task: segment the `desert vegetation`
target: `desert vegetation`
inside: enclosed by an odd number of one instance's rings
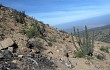
[[[110,43],[110,25],[107,25],[102,27],[91,29],[89,29],[90,36],[92,33],[93,32],[94,32],[95,40],[104,42],[109,43]]]
[[[83,57],[86,55],[90,56],[94,55],[93,54],[94,49],[93,51],[94,45],[94,32],[92,38],[93,39],[90,39],[88,31],[87,26],[85,26],[85,32],[83,34],[83,38],[81,39],[79,31],[79,29],[77,29],[77,33],[75,27],[74,29],[74,35],[76,38],[76,42],[78,43],[79,47],[79,49],[75,42],[73,35],[72,36],[72,40],[75,47],[77,51],[75,52],[76,56]]]
[[[107,46],[101,46],[100,50],[104,52],[109,53],[109,47]]]

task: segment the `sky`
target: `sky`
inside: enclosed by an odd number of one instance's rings
[[[0,3],[8,7],[10,7],[20,11],[25,11],[28,15],[33,17],[40,21],[42,21],[47,24],[51,24],[49,25],[53,26],[61,24],[70,22],[77,21],[90,18],[99,16],[103,15],[110,14],[110,0],[0,0]]]

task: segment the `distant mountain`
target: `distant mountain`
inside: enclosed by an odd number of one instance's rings
[[[106,25],[106,26],[99,27],[90,29],[89,30],[90,33],[94,32],[95,34],[95,39],[99,41],[110,43],[110,25]],[[91,33],[90,35],[92,35]]]
[[[108,25],[107,25],[99,27],[88,29],[89,35],[90,36],[94,35],[91,33],[95,32],[94,33],[95,40],[105,42],[110,43],[110,24]],[[81,31],[80,34],[81,37],[83,34],[82,35],[83,31]],[[72,28],[70,31],[72,31],[73,34],[73,30]],[[69,31],[67,32],[70,33]]]
[[[75,21],[61,24],[55,26],[56,28],[66,30],[67,32],[71,32],[71,31],[73,28],[74,25],[75,27],[80,29],[81,31],[83,29],[86,24],[88,27],[89,28],[93,28],[102,26],[110,24],[110,20],[109,17],[110,19],[110,14],[108,14],[106,15],[100,16],[91,18],[78,21]]]
[[[73,27],[77,28],[81,31],[85,30],[84,29],[84,27],[86,24],[88,28],[90,33],[92,33],[94,30],[95,34],[95,39],[99,41],[105,42],[109,42],[110,44],[110,14],[108,14],[106,15],[100,16],[87,19],[73,22],[70,22],[62,24],[55,26],[56,27],[59,29],[64,30],[64,31],[69,33],[73,32]]]
[[[99,27],[89,29],[89,31],[95,31],[107,29],[110,29],[110,25],[107,25]]]

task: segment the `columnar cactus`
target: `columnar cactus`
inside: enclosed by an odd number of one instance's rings
[[[93,35],[92,39],[90,39],[88,31],[87,26],[85,26],[85,32],[83,34],[82,40],[80,37],[79,29],[77,29],[77,35],[74,27],[74,33],[76,34],[74,34],[76,37],[77,43],[78,43],[80,47],[78,49],[78,45],[77,47],[73,37],[72,35],[72,40],[75,47],[77,51],[81,51],[85,54],[91,56],[92,56],[93,52],[94,44],[94,33],[93,31]]]

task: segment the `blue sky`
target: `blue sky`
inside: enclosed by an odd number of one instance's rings
[[[0,0],[0,3],[6,6],[22,11],[25,11],[26,13],[27,14],[34,17],[39,20],[45,22],[43,23],[49,24],[53,26],[60,24],[66,23],[68,22],[77,21],[85,19],[94,17],[103,15],[108,14],[110,14],[110,0],[15,0],[17,1],[13,0]]]

